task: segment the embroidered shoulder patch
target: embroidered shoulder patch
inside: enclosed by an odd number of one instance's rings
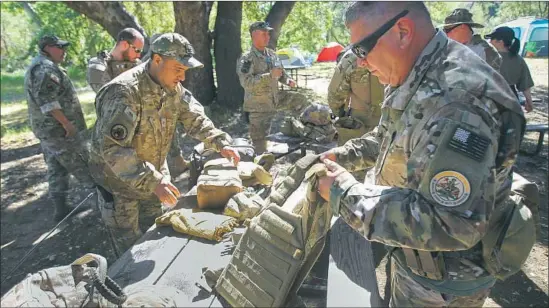
[[[128,135],[128,131],[126,127],[120,124],[115,124],[111,129],[111,137],[116,140],[121,141],[119,140],[124,140],[127,136]]]
[[[453,207],[458,206],[466,202],[470,196],[471,188],[468,180],[465,176],[458,172],[449,170],[440,172],[433,177],[430,182],[430,193],[434,200],[440,204],[447,207]]]
[[[55,83],[59,85],[60,84],[60,80],[59,79],[55,74],[51,73],[50,75],[50,79],[55,82]]]
[[[192,93],[189,91],[185,90],[183,97],[183,100],[188,103],[191,103],[192,99]]]
[[[456,152],[462,154],[479,162],[483,160],[487,149],[490,144],[490,140],[471,131],[460,127],[457,127],[453,135],[448,144],[449,148]]]
[[[243,60],[243,62],[241,68],[241,72],[244,73],[248,73],[250,69],[251,65],[251,61],[249,60]]]

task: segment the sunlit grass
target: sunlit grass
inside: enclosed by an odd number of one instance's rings
[[[17,100],[6,104],[2,103],[0,112],[1,116],[1,138],[13,138],[22,133],[27,133],[31,131],[29,124],[26,100]],[[86,121],[87,127],[91,127],[96,119],[94,104],[95,93],[92,91],[85,91],[78,94],[78,95]]]

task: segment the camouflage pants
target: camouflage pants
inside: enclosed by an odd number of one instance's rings
[[[271,122],[274,116],[274,112],[272,113],[254,112],[249,112],[249,132],[253,145],[255,149],[255,153],[259,155],[267,151],[267,141],[266,137],[270,134]]]
[[[47,142],[41,142],[44,159],[47,166],[47,179],[49,186],[49,194],[50,198],[57,196],[64,196],[67,194],[69,187],[70,173],[79,181],[81,185],[87,188],[93,188],[95,184],[89,172],[87,164],[87,153],[85,149],[77,144],[66,144],[62,147],[54,146],[51,142],[49,146]]]
[[[155,197],[148,200],[138,200],[125,197],[118,194],[112,195],[103,191],[103,194],[98,188],[98,203],[102,218],[108,229],[108,231],[114,242],[117,256],[120,256],[133,245],[154,222],[155,218],[163,214],[159,200]]]
[[[529,181],[515,172],[513,172],[513,180],[511,189],[511,193],[520,195],[523,199],[524,203],[530,210],[532,214],[536,228],[536,232],[540,235],[541,227],[539,211],[539,190],[536,184]]]
[[[391,294],[390,307],[482,307],[490,292],[491,288],[482,289],[475,294],[468,296],[456,296],[442,293],[427,288],[417,282],[392,258],[391,269],[392,276],[391,279]]]

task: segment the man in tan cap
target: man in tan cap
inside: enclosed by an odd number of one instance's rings
[[[82,186],[93,188],[94,184],[87,167],[87,154],[85,144],[86,125],[81,106],[74,87],[64,68],[59,66],[66,56],[66,48],[71,44],[53,35],[44,35],[39,41],[39,55],[34,58],[25,75],[24,84],[28,107],[29,120],[34,135],[39,139],[47,167],[47,176],[49,187],[49,197],[55,208],[54,217],[56,221],[62,220],[71,210],[67,204],[70,174],[76,177]]]
[[[89,162],[92,175],[100,187],[98,201],[102,216],[116,244],[116,253],[120,255],[133,244],[161,213],[160,203],[167,205],[175,205],[180,192],[171,182],[166,160],[177,122],[182,123],[188,134],[220,152],[223,157],[232,158],[236,165],[240,159],[238,152],[230,146],[231,137],[214,126],[192,94],[181,86],[187,70],[204,66],[194,56],[194,49],[186,38],[176,33],[167,33],[158,37],[151,45],[152,53],[149,60],[128,71],[123,73],[103,87],[97,94],[95,103],[98,117],[92,136],[92,148]]]
[[[244,102],[243,107],[247,121],[249,122],[249,133],[257,154],[261,154],[267,150],[267,142],[266,137],[270,131],[272,118],[276,112],[276,108],[279,101],[278,94],[278,81],[284,83],[291,87],[295,87],[296,83],[285,72],[274,50],[267,48],[270,38],[270,32],[272,29],[267,22],[259,21],[251,24],[249,29],[252,40],[251,50],[243,54],[237,63],[237,72],[241,84],[245,91]]]
[[[467,46],[490,65],[494,69],[499,72],[502,61],[501,56],[494,47],[487,42],[478,34],[474,34],[473,28],[485,28],[482,24],[477,23],[472,20],[472,14],[467,9],[459,8],[453,11],[450,15],[446,17],[445,22],[441,27],[443,28],[448,37]]]

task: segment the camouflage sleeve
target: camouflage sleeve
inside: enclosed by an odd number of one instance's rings
[[[331,189],[330,202],[334,210],[341,214],[348,224],[368,239],[381,242],[387,245],[430,251],[464,250],[473,247],[484,235],[487,228],[488,219],[494,205],[495,193],[495,180],[494,167],[498,138],[479,116],[473,117],[453,108],[446,108],[447,112],[445,116],[435,116],[429,121],[435,124],[411,137],[415,145],[411,150],[407,165],[408,175],[408,188],[382,186],[358,183],[349,173],[344,173],[337,177]],[[464,117],[474,118],[479,126],[467,124],[460,119]]]
[[[134,137],[136,128],[138,124],[139,112],[136,107],[138,105],[133,103],[134,99],[128,89],[118,85],[111,85],[101,91],[105,91],[96,102],[98,106],[98,119],[96,122],[96,131],[101,133],[99,138],[98,145],[99,151],[106,164],[108,165],[119,181],[131,188],[146,194],[152,194],[164,175],[154,167],[152,163],[140,159],[132,144]]]
[[[259,74],[253,74],[253,61],[244,55],[242,58],[237,61],[237,74],[239,78],[240,83],[246,92],[253,92],[254,88],[258,86],[263,87],[269,87],[270,85],[271,77],[270,72]]]
[[[336,155],[336,162],[350,172],[354,172],[367,169],[374,166],[376,160],[379,153],[379,143],[377,129],[377,128],[369,132],[360,138],[351,139],[342,146],[330,150]]]
[[[181,100],[182,112],[180,113],[179,120],[183,125],[187,134],[192,137],[205,143],[205,146],[214,149],[219,152],[222,148],[231,144],[232,140],[228,134],[216,128],[211,120],[206,116],[202,106],[192,95],[189,91],[184,90]]]
[[[179,128],[180,127],[176,126],[174,134],[169,151],[169,153],[168,153],[170,157],[176,157],[184,154],[183,153],[183,152],[180,145],[179,139],[180,131],[179,133]]]
[[[59,102],[59,94],[61,90],[62,79],[63,77],[59,71],[52,67],[46,66],[37,66],[32,72],[32,86],[29,90],[36,103],[38,104],[42,113],[46,114],[54,110],[61,110],[62,108]]]
[[[88,83],[93,90],[96,94],[102,86],[110,81],[111,79],[109,75],[106,70],[106,66],[102,63],[95,61],[93,59],[89,62],[87,74],[87,79]]]
[[[342,67],[338,65],[335,69],[328,88],[328,103],[332,111],[335,115],[339,115],[341,109],[345,109],[348,102],[351,91],[351,87],[350,76],[344,71]]]

